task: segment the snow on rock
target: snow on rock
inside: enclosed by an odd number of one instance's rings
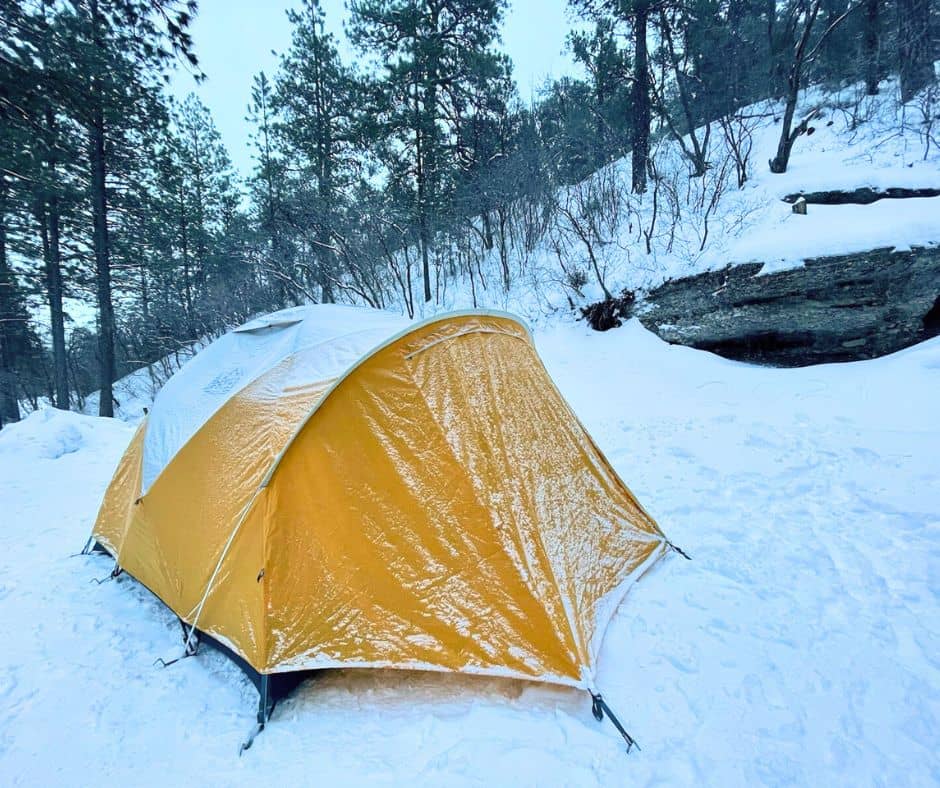
[[[731,260],[763,262],[761,276],[799,266],[806,258],[842,255],[867,251],[882,247],[908,249],[914,246],[933,246],[940,242],[940,197],[929,198],[887,199],[867,205],[809,205],[807,215],[794,214],[790,206],[782,202],[769,204],[760,233],[750,233],[731,244],[729,256]]]
[[[0,435],[0,628],[6,635],[0,655],[0,778],[5,785],[207,784],[480,785],[926,785],[940,781],[940,584],[940,463],[936,393],[940,384],[940,338],[874,361],[788,370],[752,367],[663,343],[632,320],[620,330],[599,335],[583,326],[555,322],[534,335],[551,375],[609,459],[674,541],[694,557],[665,560],[632,589],[612,622],[600,652],[598,681],[605,697],[643,748],[628,755],[610,724],[594,722],[586,693],[525,682],[400,671],[328,671],[282,702],[251,750],[239,759],[237,748],[253,724],[257,694],[230,661],[210,650],[160,671],[152,661],[178,655],[181,643],[176,619],[139,584],[125,576],[97,586],[113,565],[104,557],[70,557],[85,541],[110,474],[132,430],[124,423],[65,414],[37,414]]]

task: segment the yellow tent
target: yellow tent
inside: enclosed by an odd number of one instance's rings
[[[265,721],[267,676],[327,667],[388,667],[506,676],[593,689],[593,669],[605,625],[630,584],[671,546],[588,435],[547,374],[524,325],[509,315],[485,312],[447,314],[413,325],[372,310],[336,306],[293,308],[247,324],[204,349],[164,387],[122,458],[106,494],[90,540],[156,595],[186,623],[190,647],[197,632],[212,637],[264,681],[259,722]]]

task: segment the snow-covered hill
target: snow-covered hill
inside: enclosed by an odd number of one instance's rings
[[[549,371],[610,460],[670,535],[695,560],[665,560],[629,593],[607,634],[599,661],[599,686],[643,749],[628,756],[611,726],[594,722],[585,693],[515,681],[388,671],[337,671],[305,684],[280,706],[250,752],[238,758],[238,746],[253,723],[257,693],[232,664],[211,650],[160,671],[152,662],[180,653],[176,618],[127,576],[96,586],[112,567],[103,557],[70,557],[86,539],[107,481],[132,431],[122,422],[44,410],[0,432],[0,670],[0,781],[5,785],[173,784],[514,785],[927,785],[940,781],[940,586],[940,464],[936,393],[940,384],[940,338],[876,361],[788,370],[751,367],[662,342],[634,322],[603,335],[566,321],[554,321],[534,334]]]
[[[479,267],[482,275],[472,288],[465,267],[432,284],[432,292],[440,292],[437,304],[414,304],[419,315],[476,305],[516,311],[534,323],[569,307],[569,298],[580,304],[604,297],[580,229],[588,236],[601,274],[609,291],[652,289],[664,281],[738,263],[761,262],[764,274],[797,266],[806,258],[865,251],[880,247],[932,246],[940,243],[940,197],[883,200],[867,205],[811,205],[807,216],[794,215],[782,198],[793,193],[831,190],[940,188],[940,141],[936,119],[940,109],[940,92],[924,93],[903,106],[899,103],[897,79],[883,81],[879,95],[867,96],[859,83],[834,92],[815,86],[802,92],[796,119],[814,115],[810,133],[797,138],[786,174],[771,174],[767,163],[776,153],[783,107],[779,102],[761,102],[741,110],[728,138],[718,123],[711,123],[709,157],[712,166],[703,177],[691,177],[691,166],[674,139],[662,136],[652,152],[655,173],[644,196],[630,194],[630,158],[620,160],[556,195],[555,217],[531,250],[515,244],[507,254],[512,283],[508,293],[502,289],[498,249],[485,253]],[[747,151],[747,181],[739,189],[729,139]],[[575,290],[569,285],[573,274],[587,283]],[[420,271],[415,271],[414,293],[421,292]],[[696,130],[702,140],[706,129]]]

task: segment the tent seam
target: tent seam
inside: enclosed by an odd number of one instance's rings
[[[275,458],[261,482],[262,488],[267,486],[286,454],[313,417],[338,387],[366,362],[383,350],[393,345],[413,332],[438,322],[443,322],[460,317],[496,317],[510,320],[520,326],[531,342],[531,333],[522,319],[509,313],[495,310],[465,310],[438,314],[407,327],[379,344],[364,354],[337,378],[314,405],[298,426],[283,448]]]
[[[225,399],[184,443],[179,446],[150,484],[144,491],[143,465],[145,450],[145,446],[142,446],[141,457],[141,475],[140,496],[144,495],[152,489],[164,474],[167,469],[181,452],[189,445],[218,414],[224,406],[243,394],[263,377],[285,360],[281,359],[276,364],[261,371],[242,386],[228,395]],[[293,345],[289,355],[284,358],[292,359],[300,352],[314,349],[321,345],[329,344],[338,340],[346,339],[357,334],[367,333],[370,329],[361,329],[356,331],[347,332],[312,344],[299,347]]]

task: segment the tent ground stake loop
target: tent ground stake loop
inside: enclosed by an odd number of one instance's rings
[[[154,667],[166,668],[180,661],[189,657],[195,656],[195,652],[190,653],[186,653],[181,656],[168,661],[167,661],[162,658],[158,658],[153,662]]]
[[[634,746],[637,750],[641,749],[635,739],[625,730],[620,722],[603,699],[602,694],[591,691],[592,701],[592,711],[594,716],[598,721],[602,720],[605,714],[626,742],[628,754]]]
[[[592,692],[592,713],[594,717],[598,722],[602,721],[604,717],[604,713],[602,708],[599,703],[600,699],[600,695],[594,695]]]
[[[179,621],[182,631],[182,635],[184,646],[183,654],[174,659],[167,661],[162,658],[157,658],[154,662],[154,667],[166,668],[184,659],[194,656],[198,653],[199,639],[198,634],[194,632],[192,628],[188,629],[184,621],[180,617]]]
[[[182,638],[184,646],[184,652],[183,656],[192,656],[197,653],[199,645],[199,633],[195,631],[194,627],[187,628],[186,624],[180,617],[178,620],[182,630]]]

